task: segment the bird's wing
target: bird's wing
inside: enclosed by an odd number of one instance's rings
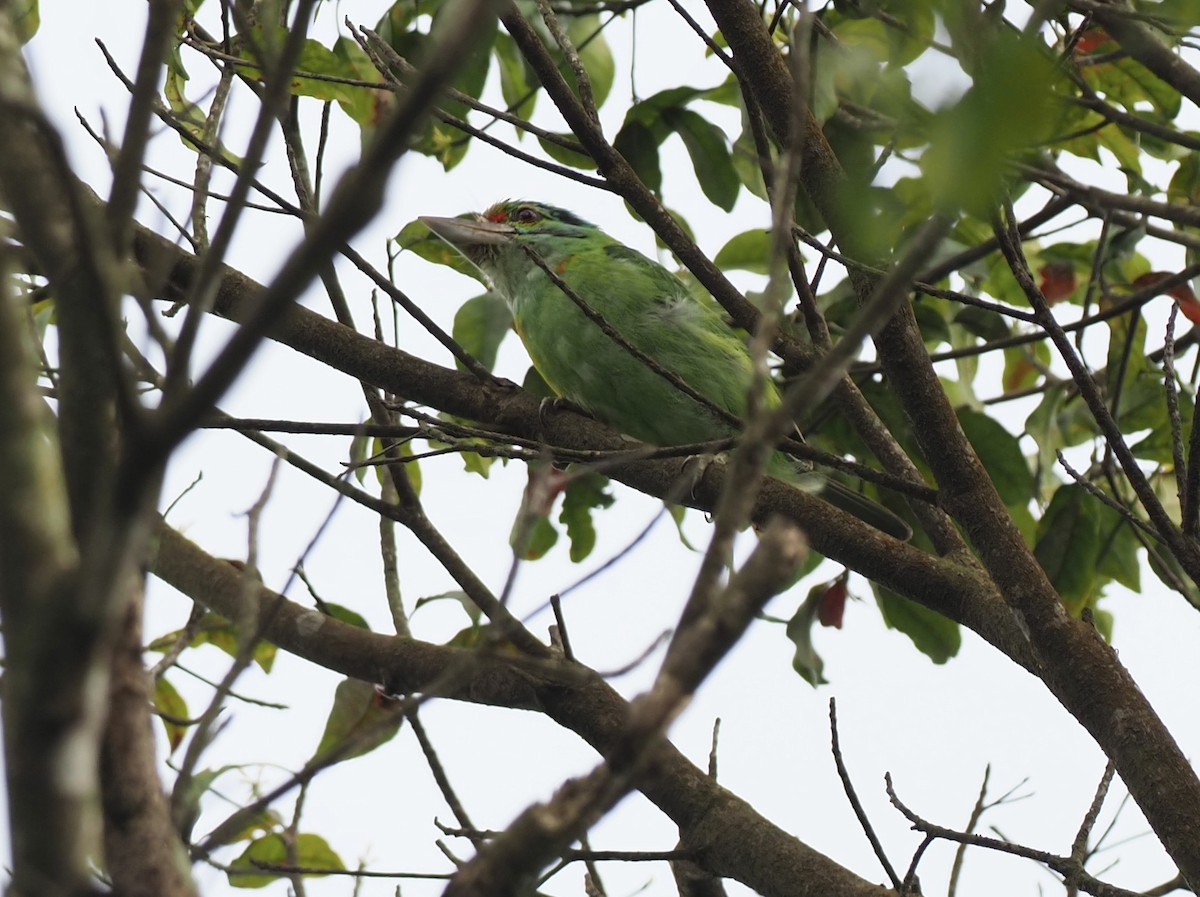
[[[696,296],[680,278],[636,251],[619,244],[604,247],[609,260],[610,286],[605,292],[608,303],[628,325],[630,340],[722,407],[739,417],[745,414],[747,392],[752,376],[752,366],[743,334],[729,326],[722,310],[715,302]],[[778,400],[774,384],[768,384],[767,402],[772,405]]]

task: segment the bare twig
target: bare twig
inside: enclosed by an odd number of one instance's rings
[[[853,786],[842,755],[837,722],[836,700],[831,698],[829,704],[829,712],[831,736],[831,749],[839,777],[843,785],[843,789],[859,823],[877,858],[895,889],[900,892],[903,885],[885,852],[881,843],[870,822]],[[953,886],[949,894],[953,897]]]

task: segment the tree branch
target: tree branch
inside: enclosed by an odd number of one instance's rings
[[[591,671],[574,663],[530,661],[508,653],[491,654],[375,634],[301,607],[260,586],[258,608],[261,635],[287,651],[332,670],[371,682],[381,682],[397,693],[423,693],[489,705],[541,711],[578,735],[603,755],[609,755],[619,743],[630,715],[630,704]],[[735,878],[766,897],[885,897],[890,891],[863,880],[762,818],[744,801],[722,788],[664,740],[659,741],[633,776],[633,784],[678,825],[696,861],[714,875]],[[212,557],[163,523],[151,569],[157,576],[218,613],[233,619],[243,615],[245,578],[232,564]]]
[[[1118,659],[1091,627],[1070,618],[1018,531],[963,432],[930,363],[910,305],[901,311],[875,342],[890,381],[905,408],[942,492],[944,504],[969,536],[991,576],[1028,631],[1039,660],[1038,675],[1109,756],[1167,850],[1190,882],[1200,882],[1200,782],[1176,743]],[[780,54],[754,5],[742,0],[709,0],[708,6],[746,75],[778,139],[786,143],[791,82]],[[878,257],[871,246],[863,246],[840,204],[845,176],[814,121],[804,145],[813,158],[802,172],[803,184],[845,252],[871,263]],[[862,297],[870,293],[874,280],[852,272],[856,291]]]
[[[481,384],[473,376],[430,363],[345,328],[304,308],[290,308],[272,329],[270,337],[346,373],[406,399],[483,423],[496,430],[569,448],[629,450],[629,442],[605,425],[568,411],[544,414],[539,399],[519,389],[496,384]],[[1034,663],[1025,636],[993,587],[975,572],[952,561],[932,557],[911,545],[899,543],[864,523],[816,498],[775,480],[766,481],[754,513],[759,521],[774,513],[790,517],[804,528],[813,549],[971,628],[1024,667]],[[168,299],[185,296],[195,258],[147,229],[139,229],[134,246],[143,269],[167,275],[164,287]],[[632,460],[608,465],[605,472],[635,489],[661,498],[673,494],[680,473],[677,462]],[[225,267],[213,312],[238,322],[256,302],[262,287],[238,272]],[[685,500],[692,506],[712,511],[725,480],[714,464]]]

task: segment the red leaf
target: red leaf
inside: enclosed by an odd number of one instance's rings
[[[846,577],[842,576],[827,585],[819,600],[817,615],[818,620],[822,626],[841,629],[847,596]]]
[[[1184,282],[1173,287],[1166,291],[1166,295],[1171,296],[1176,302],[1182,314],[1194,324],[1200,324],[1200,301],[1188,283]],[[1171,272],[1151,272],[1139,276],[1134,280],[1132,285],[1139,290],[1144,289],[1171,276]]]
[[[1041,277],[1039,288],[1048,302],[1052,304],[1071,295],[1076,287],[1076,277],[1073,263],[1067,261],[1053,261],[1045,264],[1039,271]]]
[[[570,473],[550,467],[530,465],[528,469],[528,480],[524,497],[525,505],[529,513],[546,517],[551,511],[557,497],[566,487],[570,481]]]
[[[1074,46],[1074,52],[1076,56],[1089,54],[1101,47],[1112,42],[1112,39],[1102,27],[1091,27],[1084,32]]]
[[[1019,388],[1025,382],[1025,378],[1035,369],[1034,365],[1027,359],[1021,359],[1011,365],[1005,375],[1003,382],[1003,388],[1006,393],[1014,391]]]

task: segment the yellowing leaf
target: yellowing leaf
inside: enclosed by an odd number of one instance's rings
[[[324,869],[332,872],[345,870],[344,864],[325,839],[318,835],[301,833],[295,836],[295,842],[290,850],[283,834],[273,833],[264,836],[251,843],[242,854],[231,863],[227,875],[230,885],[239,888],[262,888],[283,877],[290,877],[291,873],[284,871],[264,871],[276,867],[294,867],[307,869]],[[323,873],[306,871],[303,877],[318,877]]]

